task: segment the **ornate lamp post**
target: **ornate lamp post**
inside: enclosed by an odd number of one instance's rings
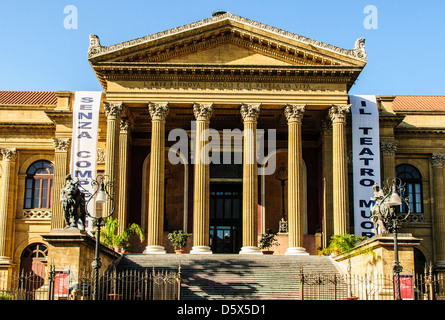
[[[393,275],[395,276],[396,286],[396,300],[401,300],[400,285],[400,274],[404,268],[400,265],[398,253],[398,230],[401,226],[402,222],[406,220],[410,214],[409,198],[399,197],[404,194],[405,188],[405,184],[398,177],[393,179],[388,179],[382,190],[376,183],[374,186],[374,192],[375,204],[372,210],[372,216],[375,226],[375,232],[377,235],[377,228],[380,228],[380,233],[393,233],[394,239],[394,250],[395,260],[393,270]],[[402,200],[406,205],[408,213],[398,213],[396,207],[402,206]]]
[[[96,238],[95,257],[92,263],[92,266],[94,270],[94,288],[93,290],[94,300],[98,300],[98,284],[99,270],[102,266],[99,255],[100,249],[100,233],[101,227],[106,219],[110,217],[114,212],[115,208],[114,193],[114,188],[113,181],[110,181],[108,175],[98,175],[95,180],[91,180],[91,185],[94,192],[90,196],[86,204],[86,211],[87,215],[93,219],[96,230]],[[98,209],[93,213],[88,212],[88,205],[94,198],[95,203],[101,205],[105,208],[106,207],[104,204],[111,200],[111,212],[103,214],[103,212],[98,213]]]
[[[279,223],[279,232],[282,233],[287,233],[288,231],[288,224],[286,220],[285,213],[285,184],[288,179],[288,176],[287,171],[284,165],[281,165],[275,177],[275,179],[279,180],[281,182],[282,196],[282,212],[281,219]]]

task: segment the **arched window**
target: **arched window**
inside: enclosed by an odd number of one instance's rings
[[[396,167],[396,176],[402,180],[406,184],[406,188],[405,192],[404,197],[409,197],[409,202],[410,208],[412,213],[423,213],[423,203],[422,182],[422,178],[420,172],[413,166],[404,164]],[[407,207],[405,203],[403,203],[400,209],[402,213],[403,212],[408,212]]]
[[[26,173],[25,192],[25,200],[24,209],[48,209],[52,207],[52,199],[53,177],[53,173],[54,169],[52,163],[48,161],[42,160],[34,163],[29,167]]]

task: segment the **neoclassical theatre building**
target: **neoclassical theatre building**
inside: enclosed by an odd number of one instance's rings
[[[280,246],[275,250],[280,254],[316,254],[318,248],[326,246],[333,234],[358,233],[356,221],[359,217],[354,206],[354,191],[360,183],[372,192],[372,184],[399,176],[407,185],[411,214],[400,230],[422,240],[415,250],[416,263],[420,266],[429,261],[439,267],[445,260],[445,192],[444,181],[445,139],[445,96],[373,96],[377,112],[377,124],[358,133],[376,132],[378,138],[362,137],[361,159],[353,156],[353,137],[358,134],[353,128],[354,106],[349,91],[367,63],[364,40],[360,39],[347,50],[228,13],[220,12],[207,19],[111,46],[102,46],[97,36],[91,34],[88,59],[102,87],[96,131],[90,134],[81,130],[93,128],[88,111],[93,107],[85,99],[76,112],[80,92],[58,91],[50,92],[0,91],[0,146],[1,150],[0,229],[0,263],[2,268],[30,268],[33,263],[47,256],[48,247],[42,237],[53,229],[64,229],[65,223],[59,194],[68,173],[79,179],[94,177],[96,172],[106,174],[115,181],[116,216],[121,229],[133,222],[141,225],[147,234],[144,243],[133,243],[131,251],[147,254],[173,252],[166,234],[181,229],[193,234],[189,248],[191,254],[221,253],[258,254],[258,237],[268,229],[279,233]],[[72,152],[79,139],[92,140],[97,154]],[[377,169],[361,168],[362,179],[354,177],[354,163],[368,164],[377,163]],[[92,174],[81,169],[87,154],[97,168]],[[374,231],[367,212],[362,224],[368,236]],[[357,110],[360,117],[371,113],[363,99]],[[377,146],[377,153],[366,147],[372,143]]]

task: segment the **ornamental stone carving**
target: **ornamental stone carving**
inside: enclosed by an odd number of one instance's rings
[[[444,165],[445,159],[445,153],[434,153],[436,154],[432,154],[431,160],[433,168],[434,167],[442,167]]]
[[[284,112],[288,122],[295,122],[293,121],[301,122],[302,120],[306,105],[293,105],[287,104],[284,110]]]
[[[149,112],[151,116],[152,120],[165,120],[169,112],[169,110],[168,103],[166,102],[164,103],[149,103]]]
[[[242,104],[242,105],[240,110],[243,121],[257,121],[258,117],[259,117],[260,109],[261,104]]]
[[[130,131],[131,127],[131,120],[130,122],[129,118],[122,118],[120,124],[120,131],[124,133],[128,133]]]
[[[3,160],[6,161],[15,161],[17,157],[17,152],[16,148],[9,149],[5,148],[0,150],[3,156]]]
[[[213,103],[208,104],[194,103],[193,108],[194,113],[196,120],[202,120],[209,121],[213,113]]]
[[[89,37],[89,44],[88,53],[88,57],[90,57],[101,52],[103,47],[100,45],[100,41],[98,36],[93,34],[90,34]]]
[[[329,114],[333,123],[346,122],[346,114],[351,111],[350,110],[351,105],[332,105],[332,106],[329,111]]]
[[[397,150],[398,143],[394,141],[381,141],[381,150],[384,156],[395,156],[395,153]]]
[[[53,138],[53,144],[56,152],[67,152],[70,146],[71,139],[69,138]]]
[[[367,56],[365,48],[365,40],[364,38],[360,38],[356,40],[354,48],[352,52],[353,55],[358,58],[366,60],[367,58]]]
[[[97,149],[97,163],[100,164],[105,164],[106,156],[106,152],[103,148],[99,147]]]
[[[120,117],[124,110],[124,106],[122,102],[114,103],[116,102],[109,103],[104,101],[104,107],[106,115],[108,119],[116,119],[119,117]]]

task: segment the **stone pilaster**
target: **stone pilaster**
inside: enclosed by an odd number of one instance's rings
[[[396,173],[395,172],[395,152],[396,154],[398,144],[394,141],[381,141],[381,147],[383,171],[383,176],[381,180],[385,181],[389,178],[394,178]]]
[[[122,103],[112,103],[104,102],[104,106],[107,119],[106,153],[105,168],[105,174],[109,176],[110,181],[113,181],[114,185],[114,190],[117,196],[119,189],[118,191],[119,186],[117,170],[119,164],[119,155],[118,150],[119,146],[120,118],[124,110],[124,107]],[[110,201],[107,201],[105,208],[105,212],[108,214],[112,210]],[[115,197],[115,205],[118,209],[119,201],[118,197]],[[116,218],[116,210],[113,217]]]
[[[131,137],[130,133],[131,127],[131,121],[127,118],[122,118],[120,124],[119,147],[119,189],[119,200],[117,213],[118,223],[119,221],[118,231],[121,232],[126,229],[127,223],[128,195],[128,184],[129,174],[128,174],[130,155],[130,141]]]
[[[330,116],[332,121],[333,137],[333,205],[334,227],[334,235],[338,235],[348,233],[348,193],[347,178],[348,171],[346,149],[346,115],[350,110],[350,105],[333,105],[330,110]]]
[[[304,234],[304,215],[303,186],[303,169],[302,146],[302,135],[301,131],[303,115],[305,110],[305,105],[286,105],[284,112],[288,122],[288,206],[289,246],[286,252],[286,255],[308,254],[303,246]]]
[[[258,178],[258,173],[256,153],[256,135],[257,121],[260,111],[260,104],[243,104],[240,111],[244,122],[243,164],[243,202],[242,206],[243,216],[243,233],[242,240],[243,246],[239,254],[261,254],[258,245]]]
[[[432,155],[431,159],[433,170],[433,195],[434,205],[433,224],[434,244],[435,252],[434,257],[435,263],[435,267],[445,271],[445,197],[444,174],[445,153],[436,153]]]
[[[0,264],[10,264],[12,256],[11,250],[12,232],[12,221],[13,219],[11,207],[12,207],[13,195],[14,185],[13,187],[14,179],[14,171],[17,154],[16,148],[12,149],[0,149],[3,156],[3,173],[1,181],[2,182],[1,186],[0,217]]]
[[[194,175],[194,189],[193,222],[193,246],[190,254],[213,254],[210,248],[209,227],[209,223],[210,215],[209,211],[210,183],[210,175],[209,156],[203,150],[208,141],[208,136],[209,122],[213,112],[213,104],[205,104],[195,103],[193,109],[196,120],[195,154]]]
[[[168,103],[149,103],[149,110],[152,120],[151,152],[150,155],[149,190],[149,198],[148,207],[147,246],[144,252],[146,254],[165,254],[166,252],[163,243],[164,200],[164,181],[165,159],[165,120],[169,111]]]
[[[65,182],[65,178],[69,171],[68,165],[69,161],[69,154],[71,139],[69,138],[54,138],[53,141],[55,152],[54,169],[52,205],[51,222],[51,229],[63,229],[66,225],[64,217],[63,207],[60,201],[60,193],[63,186]]]

